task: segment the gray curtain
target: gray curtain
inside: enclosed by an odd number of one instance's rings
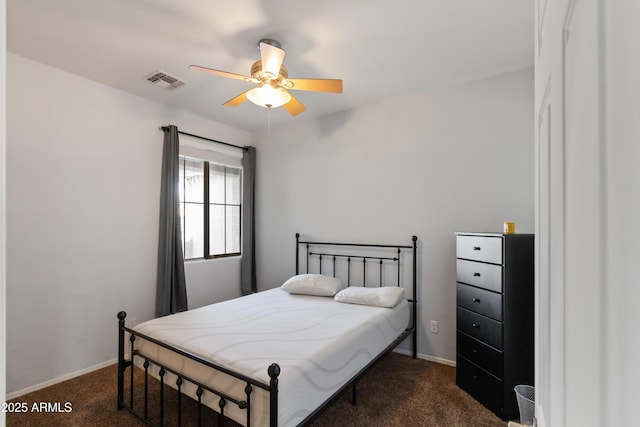
[[[163,128],[164,134],[164,142],[162,166],[160,210],[160,218],[156,302],[156,316],[158,317],[187,310],[187,297],[179,213],[179,141],[177,126],[171,125]]]
[[[242,220],[242,247],[241,270],[241,291],[243,295],[257,292],[256,268],[255,253],[255,217],[254,213],[255,197],[255,179],[256,151],[255,147],[249,146],[244,150],[242,162],[243,168],[243,176],[242,207],[243,211]]]

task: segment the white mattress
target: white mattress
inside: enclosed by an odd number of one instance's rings
[[[328,297],[291,295],[277,288],[236,299],[145,322],[134,328],[140,332],[269,384],[268,367],[273,362],[280,364],[278,426],[293,426],[299,423],[384,349],[407,328],[409,320],[409,306],[405,299],[393,309],[339,303]],[[244,383],[174,354],[152,343],[138,338],[135,347],[142,353],[197,380],[244,401]],[[257,426],[268,425],[269,402],[268,392],[254,386],[251,396],[251,424]],[[228,403],[224,414],[245,426],[247,413]],[[218,399],[206,392],[202,401],[218,411]],[[195,387],[182,385],[183,392],[195,397]],[[165,376],[165,382],[175,387],[175,377]],[[136,357],[136,364],[141,365],[141,359]]]

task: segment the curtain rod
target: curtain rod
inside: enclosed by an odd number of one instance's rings
[[[180,134],[185,135],[215,143],[221,144],[232,147],[244,150],[244,151],[248,150],[248,147],[240,146],[229,143],[216,140],[185,132],[181,131],[178,130],[178,134]],[[164,127],[160,127],[160,130],[164,131],[168,130],[168,126],[162,126]]]

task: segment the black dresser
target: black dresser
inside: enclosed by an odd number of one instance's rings
[[[463,233],[456,233],[457,273],[457,327],[456,384],[501,418],[505,420],[518,419],[519,415],[514,387],[519,384],[533,385],[534,379],[534,234]]]

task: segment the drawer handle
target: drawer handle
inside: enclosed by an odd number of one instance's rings
[[[472,327],[473,327],[477,329],[481,328],[480,327],[480,325],[476,323],[472,323]]]
[[[481,277],[481,273],[477,272],[474,272],[473,275],[475,277]]]
[[[475,251],[480,251],[481,249],[482,248],[478,246],[474,246],[473,249]]]
[[[471,300],[475,303],[479,303],[482,301],[478,298],[474,298]]]

